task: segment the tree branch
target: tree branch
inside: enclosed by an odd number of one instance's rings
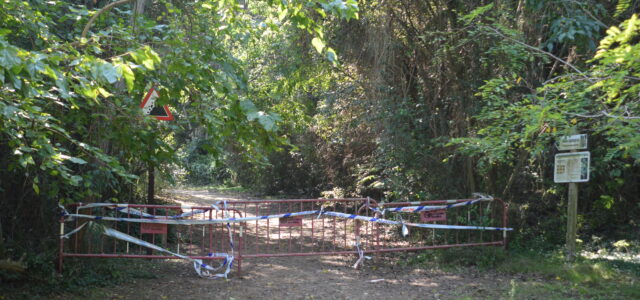
[[[594,118],[605,117],[621,119],[627,120],[631,120],[640,119],[640,117],[632,116],[623,116],[613,115],[608,112],[604,110],[592,115],[579,114],[575,113],[569,113],[569,116],[570,115],[583,118]]]
[[[97,17],[106,12],[113,7],[124,4],[134,1],[135,0],[118,0],[120,1],[113,2],[107,5],[101,9],[89,19],[82,32],[81,37],[82,39],[86,38],[88,31],[91,27],[97,18]]]
[[[583,72],[574,65],[549,52],[543,50],[537,47],[532,46],[520,41],[506,35],[494,28],[489,26],[484,26],[494,31],[498,35],[504,38],[512,41],[518,44],[527,48],[544,54],[549,56],[558,61],[568,66],[572,69],[578,73],[590,82],[593,83],[594,81]]]

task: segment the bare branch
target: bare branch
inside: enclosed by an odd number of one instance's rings
[[[626,112],[629,116],[625,116],[613,115],[611,114],[605,110],[603,110],[595,114],[590,115],[573,113],[569,113],[569,115],[584,118],[593,118],[606,117],[620,119],[629,120],[633,120],[640,119],[640,117],[634,116],[630,116],[630,114],[627,109]]]
[[[489,26],[484,26],[494,31],[498,35],[504,38],[512,41],[518,44],[527,48],[544,54],[551,57],[556,60],[568,66],[572,69],[578,73],[590,82],[595,82],[582,71],[572,64],[549,52],[543,50],[537,47],[532,46],[520,41],[506,35],[494,28]]]
[[[82,39],[86,38],[88,31],[91,27],[97,18],[97,17],[106,12],[113,7],[127,3],[132,1],[134,0],[121,0],[119,1],[113,2],[107,5],[101,9],[95,14],[91,17],[85,26],[81,35]]]

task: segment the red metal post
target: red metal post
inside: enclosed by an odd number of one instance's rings
[[[242,224],[246,224],[244,223],[239,223],[241,224],[240,226],[238,246],[238,256],[237,260],[238,260],[237,266],[238,278],[239,276],[240,278],[242,269],[241,270],[242,256],[242,250],[244,246],[244,237],[242,227],[243,229]]]

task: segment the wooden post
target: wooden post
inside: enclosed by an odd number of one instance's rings
[[[576,244],[577,222],[577,214],[578,192],[578,184],[574,182],[569,183],[568,198],[567,225],[566,238],[567,256],[567,260],[572,261],[575,259],[576,253]]]
[[[570,182],[568,189],[567,221],[566,238],[566,247],[567,253],[566,257],[568,261],[574,261],[576,254],[576,245],[577,221],[578,183],[574,182]],[[571,150],[571,152],[576,152],[576,150]]]

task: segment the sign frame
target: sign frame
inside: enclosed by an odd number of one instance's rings
[[[554,170],[554,183],[588,182],[590,178],[590,151],[584,151],[582,152],[578,152],[560,153],[555,155]],[[575,166],[575,160],[580,160],[577,162],[580,166]],[[559,175],[566,172],[568,175]],[[576,175],[578,170],[580,173]]]
[[[574,135],[563,136],[557,141],[556,146],[559,151],[575,150],[579,150],[588,149],[588,134],[576,134]]]
[[[170,110],[168,104],[161,107],[155,107],[156,99],[160,97],[159,92],[155,88],[155,86],[152,86],[147,93],[140,104],[140,107],[145,115],[149,115],[154,117],[159,120],[169,121],[174,120],[174,118]]]

